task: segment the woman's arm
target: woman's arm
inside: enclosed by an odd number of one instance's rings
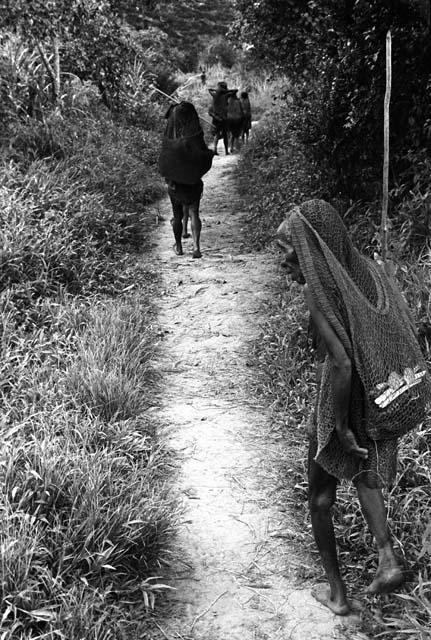
[[[349,411],[351,384],[351,361],[338,337],[314,301],[306,284],[304,285],[304,294],[313,322],[323,341],[331,363],[331,369],[335,424],[337,434],[341,444],[345,451],[365,459],[368,454],[367,450],[358,446],[354,435],[349,426]]]

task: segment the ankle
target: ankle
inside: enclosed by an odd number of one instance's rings
[[[378,559],[379,565],[384,566],[398,566],[399,564],[394,552],[392,545],[390,541],[386,543],[378,549]]]
[[[328,581],[331,600],[338,602],[342,602],[346,601],[347,597],[346,588],[339,571],[330,571],[326,573],[326,575]]]

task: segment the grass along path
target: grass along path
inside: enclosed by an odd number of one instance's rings
[[[288,507],[282,511],[270,498],[283,482],[276,469],[280,448],[289,445],[271,433],[270,408],[247,396],[249,378],[254,372],[247,362],[249,343],[259,335],[262,303],[272,296],[272,285],[280,277],[273,257],[267,254],[245,253],[240,243],[242,219],[233,173],[238,157],[222,155],[214,159],[213,168],[206,177],[201,212],[202,222],[202,260],[192,260],[192,239],[184,241],[185,256],[174,255],[170,205],[167,198],[160,205],[161,225],[156,235],[155,255],[164,283],[162,296],[159,301],[161,330],[164,334],[158,365],[165,379],[163,406],[157,411],[162,422],[169,425],[169,436],[182,464],[178,487],[184,499],[185,515],[176,541],[169,582],[176,590],[170,593],[166,619],[155,626],[155,637],[212,640],[282,640],[324,640],[365,636],[351,634],[355,619],[346,620],[336,617],[312,598],[309,583],[297,579],[308,556],[298,551],[306,533],[298,531]]]

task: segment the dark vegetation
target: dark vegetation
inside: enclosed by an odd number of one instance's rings
[[[228,16],[221,1],[205,8],[199,2],[119,2],[14,0],[0,3],[0,343],[1,349],[0,552],[0,636],[5,640],[39,638],[80,639],[150,637],[156,596],[166,589],[161,578],[170,559],[169,546],[179,514],[178,502],[172,490],[173,460],[156,421],[147,410],[158,402],[158,374],[151,368],[159,337],[153,301],[160,282],[150,259],[150,234],[156,218],[149,207],[166,189],[156,170],[165,106],[152,94],[151,83],[171,92],[179,84],[173,71],[194,72],[203,47],[192,28],[207,36],[208,43],[220,34]],[[187,9],[187,19],[175,23],[177,4]]]
[[[382,114],[385,85],[385,35],[390,28],[393,40],[393,74],[391,112],[391,218],[398,233],[392,235],[409,248],[416,244],[419,248],[429,234],[429,130],[431,114],[428,96],[431,70],[431,50],[429,42],[429,6],[426,0],[398,0],[394,2],[312,2],[299,2],[286,2],[281,9],[275,2],[262,2],[255,6],[246,1],[238,3],[245,15],[245,21],[239,21],[234,30],[253,43],[255,55],[272,64],[275,73],[282,71],[293,79],[294,85],[280,101],[293,100],[294,108],[289,113],[289,126],[293,127],[324,175],[325,188],[333,198],[341,198],[345,209],[354,202],[358,220],[366,215],[371,223],[378,223],[379,208],[375,206],[381,191],[383,140]]]
[[[247,232],[251,245],[258,249],[265,247],[290,205],[312,197],[323,197],[338,207],[360,248],[369,255],[380,248],[379,230],[383,144],[383,101],[385,81],[385,35],[390,27],[393,39],[393,83],[391,123],[390,217],[392,222],[391,239],[392,258],[398,266],[397,277],[414,312],[424,352],[430,362],[430,297],[431,277],[429,235],[430,211],[429,169],[430,165],[429,138],[430,110],[428,92],[431,78],[430,55],[430,3],[426,1],[404,1],[286,2],[238,0],[243,16],[233,27],[234,34],[255,45],[250,51],[255,60],[272,66],[274,75],[287,74],[291,81],[286,90],[274,95],[273,108],[262,121],[241,160],[239,177],[249,210]],[[367,598],[362,628],[373,636],[398,640],[407,637],[428,640],[431,621],[430,527],[431,499],[431,434],[429,420],[418,431],[404,439],[400,452],[398,483],[388,494],[390,525],[408,570],[408,583],[400,593],[387,598]],[[282,282],[278,298],[271,307],[255,352],[265,373],[254,390],[274,400],[279,427],[287,439],[297,441],[304,428],[312,406],[312,364],[306,332],[306,313],[295,285],[286,291]],[[359,594],[373,576],[375,556],[353,490],[347,485],[340,489],[336,517],[342,564],[353,596]],[[296,467],[291,488],[304,503],[301,519],[306,520],[304,461]]]

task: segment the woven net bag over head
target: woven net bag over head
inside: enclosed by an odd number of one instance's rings
[[[425,418],[427,405],[431,397],[431,381],[415,334],[413,321],[400,291],[381,265],[361,255],[352,244],[342,220],[332,206],[322,200],[310,200],[293,209],[283,226],[285,232],[290,235],[303,274],[312,297],[343,345],[361,381],[365,397],[365,430],[372,440],[395,438],[416,427]],[[318,422],[329,423],[334,420],[330,389],[322,388],[318,409]],[[330,382],[330,371],[325,379]]]

